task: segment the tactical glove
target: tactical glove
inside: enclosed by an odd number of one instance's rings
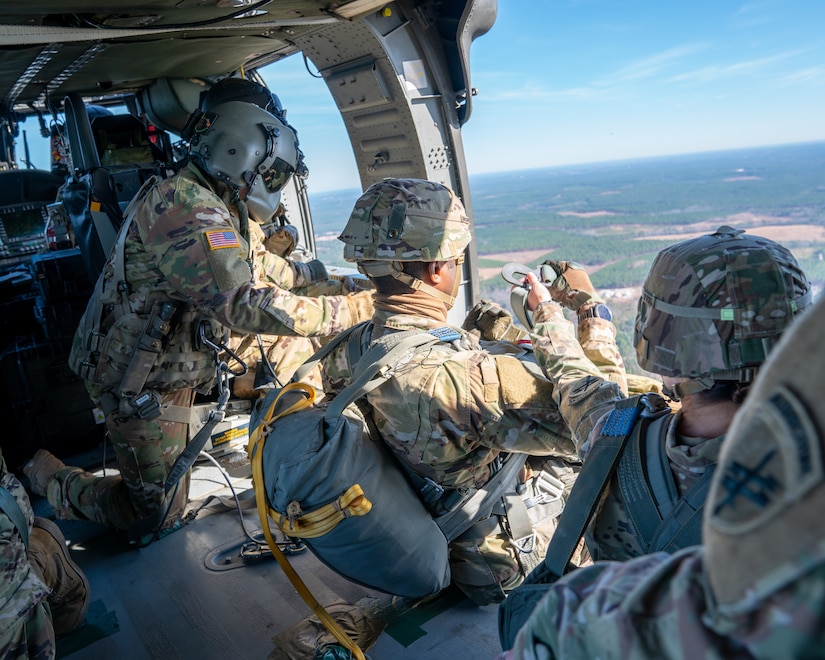
[[[269,236],[264,240],[264,245],[267,250],[284,258],[288,257],[293,251],[296,245],[298,234],[296,229],[291,224],[278,228]]]
[[[482,300],[470,310],[462,326],[466,330],[478,336],[483,340],[494,341],[500,340],[514,342],[529,338],[527,332],[515,326],[512,316],[494,301]]]
[[[596,292],[587,273],[582,266],[574,262],[547,260],[542,264],[553,269],[557,276],[553,282],[546,284],[552,298],[561,305],[577,312],[582,306],[594,303],[603,303],[604,301]]]
[[[323,281],[328,279],[328,273],[326,268],[322,261],[315,259],[305,263],[309,272],[309,281],[313,283]]]

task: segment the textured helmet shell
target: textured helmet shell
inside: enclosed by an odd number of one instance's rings
[[[472,238],[469,220],[461,200],[448,188],[442,184],[420,179],[386,179],[373,185],[359,198],[339,239],[345,243],[344,258],[349,261],[438,261],[456,259],[462,254]]]
[[[643,287],[635,323],[634,341],[639,365],[644,369],[665,376],[689,378],[709,377],[715,380],[748,380],[744,376],[747,369],[759,366],[794,316],[811,303],[810,283],[791,253],[776,242],[724,226],[714,233],[684,241],[664,250],[656,257]]]
[[[286,120],[286,113],[277,95],[262,85],[247,79],[235,78],[226,78],[219,81],[206,91],[201,92],[199,100],[199,110],[206,113],[219,104],[232,101],[238,101],[252,103],[272,114],[284,121]]]
[[[190,145],[190,154],[208,174],[237,188],[247,190],[247,202],[250,213],[258,222],[267,222],[279,204],[280,191],[295,170],[300,158],[297,137],[294,131],[279,118],[254,104],[240,101],[218,103],[203,114],[195,127]]]

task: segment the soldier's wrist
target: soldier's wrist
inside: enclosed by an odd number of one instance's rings
[[[560,306],[556,301],[549,299],[538,303],[533,311],[534,319],[537,315],[540,316],[547,317],[555,311],[560,310]]]
[[[590,318],[600,318],[612,322],[612,313],[607,305],[600,301],[593,301],[579,307],[577,311],[577,316],[579,321]]]

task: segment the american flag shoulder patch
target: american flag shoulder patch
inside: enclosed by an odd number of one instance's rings
[[[240,248],[240,242],[237,233],[233,230],[210,230],[205,233],[210,250],[213,250],[227,248]]]

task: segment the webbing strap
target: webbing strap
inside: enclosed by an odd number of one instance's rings
[[[522,496],[515,489],[512,480],[503,497],[505,509],[505,513],[511,544],[517,551],[516,558],[525,575],[532,571],[541,561],[536,548],[536,537],[526,505]]]
[[[665,518],[672,513],[675,503],[680,497],[675,483],[666,449],[667,436],[670,426],[674,420],[673,416],[665,416],[653,421],[648,428],[645,437],[645,460],[647,479],[661,518]],[[637,440],[641,443],[641,437]]]
[[[304,380],[309,373],[313,371],[322,360],[356,331],[362,332],[364,328],[371,321],[364,321],[341,332],[324,345],[295,371],[291,382],[299,382]]]
[[[490,515],[490,511],[509,485],[513,483],[527,459],[527,454],[513,454],[507,456],[502,467],[481,487],[473,492],[467,500],[450,512],[439,517],[434,520],[448,540],[452,541],[462,533],[475,522]]]
[[[532,318],[532,314],[527,308],[527,296],[529,292],[521,286],[516,286],[511,290],[510,299],[511,306],[517,318],[527,330],[531,330],[535,327]]]
[[[6,514],[17,529],[27,550],[29,546],[29,530],[24,513],[19,504],[12,494],[4,487],[0,486],[0,509]]]
[[[333,502],[308,512],[302,512],[299,508],[295,511],[288,510],[297,503],[290,503],[287,513],[280,512],[270,507],[268,513],[278,527],[284,534],[304,539],[321,537],[330,532],[343,520],[350,517],[367,515],[372,508],[372,502],[366,498],[360,485],[355,483]]]
[[[350,384],[338,393],[328,407],[325,418],[331,424],[349,404],[365,395],[392,377],[391,371],[384,368],[396,365],[399,357],[412,349],[441,341],[438,337],[420,330],[411,330],[386,335],[372,342],[370,349],[362,356],[357,365]]]
[[[709,492],[715,465],[709,465],[705,472],[683,496],[673,510],[671,514],[662,521],[650,544],[649,553],[659,551],[672,552],[701,542],[702,518],[704,506]]]
[[[641,451],[646,451],[664,453],[663,442],[659,432],[650,432],[650,428],[646,428],[642,434],[640,427],[639,432],[633,433],[629,444],[622,454],[617,472],[617,479],[628,518],[642,544],[642,548],[647,548],[663,517],[657,505],[657,501],[668,501],[670,490],[666,484],[667,479],[674,480],[669,474],[659,474],[654,478],[655,485],[648,480]],[[648,466],[652,471],[655,476],[661,464],[657,456]],[[661,492],[654,494],[653,488],[658,488]],[[655,421],[663,424],[663,417]]]
[[[545,567],[557,578],[564,574],[593,515],[631,433],[634,429],[644,404],[643,395],[626,399],[617,403],[611,412],[602,430],[602,435],[594,442],[571,491],[557,527],[551,539],[544,561]]]

